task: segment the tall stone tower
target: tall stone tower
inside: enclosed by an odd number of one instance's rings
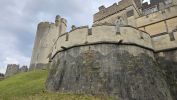
[[[55,21],[55,23],[43,22],[39,23],[38,25],[35,41],[33,50],[30,64],[30,70],[41,69],[46,68],[47,65],[49,61],[50,50],[51,52],[52,47],[59,36],[66,32],[67,24],[67,23],[66,19],[62,18],[58,15],[57,14]]]

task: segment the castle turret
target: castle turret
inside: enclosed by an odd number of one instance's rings
[[[38,24],[37,32],[36,35],[35,42],[32,55],[30,67],[30,71],[31,69],[35,69],[38,65],[39,67],[39,64],[42,66],[47,63],[47,59],[42,56],[46,56],[44,55],[42,55],[46,48],[46,45],[45,45],[47,41],[45,41],[47,37],[46,37],[48,33],[50,25],[48,22],[42,22]]]
[[[67,26],[67,20],[63,18],[62,18],[58,15],[57,15],[55,20],[55,24],[58,28],[59,32],[59,36],[66,32]]]
[[[36,35],[35,42],[32,55],[30,66],[30,70],[37,69],[42,69],[46,67],[49,61],[49,57],[48,57],[51,52],[51,48],[52,48],[55,42],[59,36],[66,32],[67,24],[65,23],[67,23],[66,19],[62,18],[58,15],[57,15],[55,19],[55,23],[43,22],[39,23],[38,26]]]
[[[61,15],[57,15],[55,19],[55,25],[58,26],[59,26],[61,17],[59,16]]]

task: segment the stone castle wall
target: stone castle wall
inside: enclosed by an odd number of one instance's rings
[[[5,77],[9,77],[14,75],[18,73],[25,72],[29,71],[28,70],[28,67],[26,66],[22,66],[20,69],[20,66],[15,64],[8,64],[7,67],[5,75]]]
[[[114,4],[114,5],[107,8],[105,8],[101,10],[97,13],[94,16],[95,20],[97,18],[97,14],[101,16],[103,16],[99,19],[101,20],[97,20],[93,22],[97,24],[102,23],[106,23],[104,22],[111,23],[115,23],[115,20],[116,22],[118,16],[122,16],[126,21],[127,19],[127,24],[138,28],[149,33],[150,35],[154,35],[159,34],[164,32],[168,32],[169,33],[173,31],[173,30],[177,28],[176,24],[174,23],[177,23],[177,6],[175,2],[177,1],[177,0],[173,0],[172,4],[168,5],[170,6],[159,8],[159,10],[158,11],[151,13],[147,15],[143,15],[141,10],[140,10],[133,1],[130,6],[125,6],[125,8],[117,12],[113,13],[110,12],[113,10],[119,8],[120,4],[118,5]],[[104,14],[108,14],[107,17],[104,17]],[[127,1],[131,2],[131,0],[129,0]],[[126,0],[123,0],[123,2],[126,1]],[[113,8],[114,7],[116,8]]]
[[[144,100],[150,100],[148,99],[159,100],[176,100],[175,92],[176,94],[176,85],[171,85],[171,83],[176,82],[176,78],[169,79],[164,77],[168,76],[173,77],[176,73],[175,69],[172,74],[163,73],[163,71],[171,71],[171,68],[165,69],[164,66],[160,67],[163,61],[160,59],[159,52],[166,52],[163,50],[169,49],[169,50],[173,49],[177,47],[176,42],[176,33],[174,30],[173,35],[175,40],[172,41],[168,33],[155,36],[151,36],[147,33],[136,28],[132,26],[127,25],[120,27],[120,34],[116,34],[116,29],[114,24],[105,23],[99,24],[94,24],[91,29],[86,26],[76,28],[65,34],[61,35],[55,43],[52,54],[51,53],[50,72],[49,77],[46,84],[47,89],[52,91],[69,92],[79,93],[100,94],[107,94],[115,96],[121,100],[131,98],[135,99],[139,97]],[[127,69],[131,66],[141,66],[142,64],[143,73],[149,72],[141,78],[146,80],[146,75],[152,75],[153,79],[146,83],[144,80],[131,78],[136,80],[130,80],[128,79],[129,75],[124,77],[129,80],[130,81],[124,81],[120,79],[119,81],[115,78],[115,75],[111,76],[109,72],[104,72],[104,70],[108,71],[107,67],[111,65],[110,72],[115,73],[111,70],[112,66],[115,71],[118,65],[121,70],[123,65],[124,67],[125,75],[128,75],[129,71],[133,73],[138,73],[139,68],[135,70],[131,69]],[[173,59],[168,63],[175,64],[171,67],[175,68],[177,59],[175,54],[173,58],[171,55],[172,52],[169,52],[164,58],[172,57]],[[143,92],[147,85],[147,87],[159,86],[152,94],[149,92]],[[141,83],[137,83],[137,87],[144,86],[140,89],[135,87],[136,85],[131,86],[125,82],[135,84],[133,83],[138,81],[144,82],[142,86]],[[118,60],[114,60],[113,55],[119,55],[117,59]],[[120,87],[115,85],[114,82],[122,84]],[[143,66],[154,66],[150,67],[149,71]],[[143,59],[147,63],[141,64],[138,61],[143,62]],[[130,93],[128,88],[134,88]],[[158,79],[156,79],[153,75],[158,76]],[[164,95],[158,93],[160,92],[164,92]],[[135,59],[137,58],[137,61],[133,62],[132,61]],[[113,83],[108,84],[112,79]],[[125,85],[126,91],[122,87]],[[150,88],[146,91],[152,91]],[[142,94],[138,92],[142,90]],[[150,86],[149,82],[153,83]],[[123,64],[124,59],[126,63]],[[157,63],[151,63],[155,61]],[[155,73],[159,71],[161,73]],[[89,79],[91,81],[85,81]],[[159,85],[163,83],[163,86]],[[114,51],[109,51],[110,50],[116,50]],[[100,76],[103,74],[104,73],[104,76]],[[148,59],[152,59],[152,61]],[[164,89],[160,88],[163,87]]]
[[[117,3],[119,4],[116,3],[111,6],[107,8],[106,8],[102,6],[102,10],[101,8],[100,11],[94,15],[94,22],[96,22],[104,19],[119,12],[120,12],[130,6],[133,6],[134,3],[133,0],[123,0],[119,2]]]
[[[46,83],[46,87],[49,91],[66,92],[78,93],[95,94],[115,96],[119,100],[137,100],[135,99],[144,100],[172,100],[172,95],[171,97],[170,91],[164,78],[158,66],[155,62],[153,51],[145,49],[144,48],[132,45],[116,44],[108,44],[97,44],[84,46],[74,47],[64,51],[59,52],[55,57],[50,64],[51,67],[48,79]]]
[[[18,73],[19,71],[19,65],[13,64],[9,64],[8,66],[7,64],[6,74],[5,72],[5,77],[9,77],[14,75]]]
[[[5,75],[1,73],[0,74],[0,81],[4,79],[5,77]]]
[[[151,38],[149,34],[139,30],[133,27],[129,26],[125,26],[121,27],[121,31],[120,34],[116,34],[116,29],[115,25],[111,24],[106,24],[102,23],[104,24],[99,24],[95,25],[90,29],[87,27],[83,27],[75,29],[68,33],[66,33],[59,37],[55,44],[53,48],[52,57],[59,51],[60,51],[76,46],[91,44],[106,42],[109,43],[119,43],[121,40],[121,43],[128,44],[133,44],[143,46],[150,49],[153,49],[151,41]]]
[[[110,16],[103,19],[99,21],[94,22],[94,24],[105,23],[105,22],[115,24],[115,22],[118,18],[118,16],[122,16],[126,22],[126,24],[136,27],[136,23],[135,18],[137,18],[139,15],[137,11],[136,13],[136,9],[132,6],[130,6],[120,11],[118,12],[120,13],[116,13],[112,15],[110,15]],[[132,14],[128,14],[128,12],[130,13]]]
[[[159,64],[160,68],[162,71],[164,75],[164,79],[165,78],[171,92],[173,96],[174,100],[176,100],[177,98],[176,94],[177,92],[177,83],[176,85],[177,81],[177,50],[173,49],[175,50],[168,50],[156,53],[156,57],[157,61]]]
[[[122,0],[119,5],[115,4],[110,7],[106,8],[102,5],[99,9],[100,11],[94,15],[94,25],[90,28],[87,26],[77,27],[73,26],[71,31],[66,32],[67,25],[66,20],[57,16],[55,23],[42,23],[38,27],[31,63],[31,69],[39,68],[48,64],[50,71],[48,79],[46,83],[46,88],[52,91],[81,93],[98,94],[107,94],[115,96],[121,100],[132,100],[136,99],[147,100],[176,100],[177,98],[175,94],[177,89],[176,81],[176,76],[177,72],[176,68],[177,60],[177,15],[176,11],[177,7],[176,5],[170,6],[163,11],[158,11],[148,15],[144,16],[139,8],[142,5],[137,5],[131,0]],[[124,25],[120,25],[120,34],[117,33],[115,22],[119,16],[123,17]]]
[[[177,16],[176,12],[176,8],[177,6],[172,6],[166,9],[164,13],[161,11],[156,12],[146,16],[141,16],[139,11],[138,6],[137,7],[134,1],[128,0],[128,3],[126,3],[126,0],[119,1],[119,5],[115,4],[113,6],[106,8],[103,6],[99,7],[100,11],[94,16],[100,15],[98,16],[103,16],[101,13],[103,12],[104,15],[104,10],[109,10],[105,12],[107,12],[114,7],[115,7],[115,10],[120,7],[121,7],[125,8],[117,12],[112,15],[108,14],[109,16],[105,17],[99,21],[95,21],[93,26],[90,30],[87,26],[81,27],[79,27],[70,31],[66,33],[67,24],[67,21],[63,18],[57,17],[55,23],[53,23],[43,22],[38,25],[38,28],[34,46],[33,53],[30,66],[31,66],[30,69],[40,68],[47,65],[50,59],[49,58],[53,57],[56,53],[57,52],[67,48],[69,48],[73,46],[82,45],[90,43],[95,43],[104,41],[105,42],[117,42],[121,40],[122,40],[127,43],[133,43],[153,49],[155,51],[172,48],[176,48],[176,33],[174,32],[177,28],[176,24],[177,20],[176,16]],[[123,17],[125,22],[129,28],[121,28],[122,35],[116,35],[115,32],[116,31],[115,26],[115,20],[116,22],[118,16],[122,16]],[[142,34],[140,33],[146,32],[150,34],[153,38],[148,41],[147,41],[143,39],[147,39],[142,36],[148,37],[146,35]],[[160,35],[158,38],[158,34],[167,34],[165,35]],[[137,27],[138,28],[143,31],[135,31],[138,30]],[[130,2],[131,6],[127,6]],[[173,38],[175,39],[171,41],[172,37]],[[160,38],[164,38],[161,41]],[[108,24],[106,25],[101,25],[103,24]],[[161,44],[165,44],[166,45],[161,45]],[[151,42],[153,41],[154,43]]]
[[[152,35],[154,35],[166,32],[169,33],[176,29],[177,29],[177,24],[176,26],[177,20],[177,6],[172,6],[164,10],[164,12],[160,11],[153,13],[149,15],[144,16],[136,19],[137,26],[138,28],[151,34]]]
[[[155,51],[163,51],[171,49],[173,49],[177,48],[177,32],[173,32],[175,33],[171,33],[170,36],[168,33],[164,34],[163,34],[159,36],[152,37],[152,41],[154,48]]]

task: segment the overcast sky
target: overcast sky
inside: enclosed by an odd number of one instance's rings
[[[68,22],[69,26],[73,24],[77,26],[86,25],[91,25],[93,16],[93,14],[97,12],[100,5],[103,5],[108,6],[113,4],[114,3],[120,1],[118,0],[0,0],[0,54],[0,73],[5,73],[6,68],[7,64],[12,64],[29,65],[36,32],[37,24],[42,21],[47,21],[54,22],[55,18],[56,15],[60,15],[68,20]]]

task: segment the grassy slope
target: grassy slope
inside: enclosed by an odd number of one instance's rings
[[[101,96],[94,96],[82,95],[70,94],[52,93],[43,92],[45,91],[44,87],[45,81],[47,77],[48,72],[44,70],[37,70],[39,71],[31,72],[30,72],[18,74],[14,76],[9,78],[2,81],[0,81],[0,100],[105,100],[109,99]]]

